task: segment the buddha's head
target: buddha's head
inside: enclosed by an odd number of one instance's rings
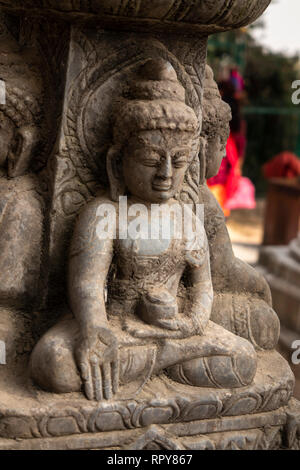
[[[175,71],[171,64],[161,59],[148,60],[140,69],[138,78],[130,86],[130,99],[123,100],[117,110],[114,128],[114,146],[109,150],[107,164],[112,197],[116,201],[119,195],[127,194],[148,202],[155,203],[165,202],[172,198],[179,193],[189,166],[199,150],[200,124],[193,109],[185,104],[185,91],[179,82]]]
[[[222,160],[226,155],[226,145],[230,130],[229,124],[232,117],[229,105],[222,100],[218,87],[214,79],[212,70],[207,64],[205,73],[203,107],[203,121],[201,137],[203,144],[204,162],[206,170],[205,178],[210,178],[214,176],[218,173]]]
[[[24,95],[19,89],[7,86],[6,93],[6,104],[0,106],[0,168],[5,169],[9,178],[21,176],[28,171],[34,149],[38,141],[38,128],[36,124],[36,119],[39,114],[39,109],[33,97]]]

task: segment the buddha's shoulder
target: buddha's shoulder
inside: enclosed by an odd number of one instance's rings
[[[85,219],[91,217],[99,217],[104,214],[110,210],[113,211],[117,211],[118,207],[118,203],[111,199],[108,193],[105,193],[96,197],[91,201],[86,204],[82,209],[79,215],[79,219]]]

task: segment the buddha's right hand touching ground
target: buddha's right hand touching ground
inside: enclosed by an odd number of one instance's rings
[[[76,359],[83,385],[84,391],[88,399],[99,401],[105,399],[109,400],[117,393],[119,382],[119,368],[118,345],[117,339],[108,327],[102,327],[96,326],[89,335],[82,335],[76,350]]]

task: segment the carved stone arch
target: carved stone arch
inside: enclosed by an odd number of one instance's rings
[[[73,82],[68,95],[67,111],[64,129],[65,139],[65,150],[75,171],[80,184],[93,183],[96,188],[96,180],[100,181],[101,186],[107,186],[105,161],[107,152],[112,140],[111,127],[112,129],[111,114],[115,99],[126,91],[126,86],[135,73],[137,69],[147,58],[162,57],[170,62],[176,71],[179,79],[186,90],[186,98],[187,104],[192,106],[201,120],[201,108],[199,96],[189,75],[182,64],[178,60],[163,44],[156,40],[135,42],[129,40],[116,53],[100,63],[96,61],[94,54],[91,55],[92,59],[76,78]],[[192,186],[196,195],[197,182],[192,175],[187,181],[187,185]],[[69,184],[74,185],[68,180],[64,180],[64,186]],[[59,189],[60,196],[64,193],[63,188]],[[113,93],[107,93],[108,89],[113,89]],[[89,189],[94,185],[90,184]]]

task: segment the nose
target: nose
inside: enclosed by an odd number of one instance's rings
[[[170,155],[166,155],[165,158],[162,159],[157,176],[158,176],[163,179],[168,179],[172,178],[173,173],[172,162]]]

